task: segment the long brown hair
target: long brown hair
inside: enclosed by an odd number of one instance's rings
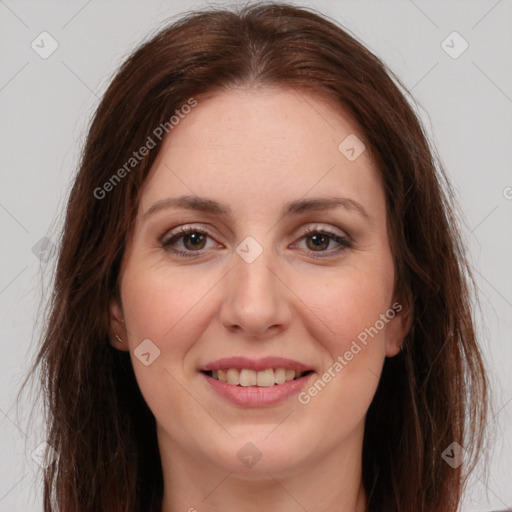
[[[337,102],[359,127],[382,177],[386,194],[389,236],[396,268],[396,295],[404,298],[413,314],[412,326],[400,355],[386,359],[378,388],[367,414],[363,448],[363,481],[368,497],[368,512],[456,512],[467,476],[473,469],[482,446],[487,413],[488,384],[481,353],[476,342],[472,314],[472,281],[458,229],[450,185],[398,78],[371,52],[334,22],[308,9],[273,2],[237,8],[194,11],[172,23],[137,49],[122,65],[95,112],[69,199],[45,331],[31,373],[38,371],[47,411],[48,442],[60,457],[44,471],[44,512],[161,511],[163,479],[154,418],[139,391],[128,353],[114,349],[109,342],[108,307],[111,297],[119,295],[118,274],[126,241],[131,231],[144,181],[161,145],[152,133],[192,98],[201,101],[201,95],[235,87],[273,86],[307,92]],[[117,181],[111,178],[152,135],[157,147],[147,153]],[[454,468],[443,460],[442,452],[455,441],[465,449],[464,464]]]

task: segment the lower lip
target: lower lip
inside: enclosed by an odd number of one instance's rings
[[[268,407],[279,403],[298,393],[308,382],[314,374],[314,371],[308,374],[295,380],[275,385],[271,387],[243,386],[237,386],[223,382],[200,372],[215,392],[225,399],[236,405],[243,407]]]

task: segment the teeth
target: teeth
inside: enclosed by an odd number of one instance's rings
[[[288,369],[280,368],[257,371],[250,369],[243,369],[239,370],[234,368],[212,371],[212,377],[223,382],[233,385],[239,385],[245,387],[252,386],[269,387],[286,382],[291,381],[302,376],[305,372],[296,371],[292,369]]]
[[[295,370],[291,370],[287,369],[285,375],[285,380],[288,381],[293,380],[295,377]]]
[[[227,380],[228,384],[235,385],[239,385],[240,383],[240,373],[238,370],[234,369],[229,369],[227,372]]]
[[[274,379],[276,384],[280,384],[285,382],[286,380],[286,370],[283,368],[279,368],[275,370],[274,371]]]
[[[240,385],[245,387],[248,386],[255,386],[257,382],[257,373],[260,373],[253,370],[247,369],[242,369],[240,372]]]
[[[258,386],[265,387],[269,387],[274,385],[275,383],[274,378],[275,380],[273,369],[269,369],[262,371],[258,371],[256,375],[257,379],[256,383]]]

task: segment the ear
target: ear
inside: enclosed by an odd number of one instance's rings
[[[115,348],[122,351],[129,351],[127,332],[124,320],[124,315],[120,301],[116,298],[111,298],[109,305],[109,330],[110,344]],[[122,342],[118,340],[117,335],[122,341]]]
[[[386,345],[386,357],[395,357],[401,350],[401,346],[411,327],[412,321],[412,308],[405,302],[395,301],[388,311],[388,318],[392,317],[389,321],[387,328]]]

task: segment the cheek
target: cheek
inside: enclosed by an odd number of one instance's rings
[[[209,320],[205,313],[204,304],[215,281],[203,275],[201,279],[191,278],[191,273],[172,271],[163,267],[153,267],[144,269],[141,265],[135,272],[133,266],[124,274],[121,288],[132,364],[139,389],[149,408],[159,423],[165,424],[168,430],[174,432],[173,436],[185,445],[189,433],[183,432],[182,428],[176,430],[173,425],[195,425],[193,418],[198,415],[197,424],[201,425],[204,420],[201,410],[195,407],[184,384],[192,368],[188,356],[196,341],[200,336]],[[137,348],[147,338],[159,349],[159,355],[147,366],[141,362],[137,354]]]
[[[314,410],[319,417],[328,418],[333,429],[340,434],[348,434],[359,422],[363,420],[377,388],[385,356],[385,339],[389,321],[395,314],[389,316],[388,322],[383,321],[381,316],[391,311],[393,292],[393,272],[376,265],[367,267],[365,271],[359,268],[345,269],[328,280],[311,281],[309,288],[301,288],[300,293],[309,309],[314,312],[310,325],[316,339],[323,347],[325,354],[323,372],[299,398],[305,410]]]
[[[393,275],[392,268],[383,268],[377,264],[368,265],[365,270],[358,268],[342,268],[336,272],[330,272],[328,276],[323,277],[319,275],[316,279],[302,276],[297,278],[295,288],[307,308],[315,314],[311,317],[311,327],[315,329],[315,339],[322,343],[333,356],[344,352],[349,349],[352,341],[359,338],[364,340],[364,333],[378,322],[377,327],[380,335],[374,337],[381,339],[385,333],[387,324],[380,321],[381,315],[386,313],[392,305],[393,291]]]
[[[207,320],[204,313],[204,306],[209,291],[215,283],[214,279],[209,279],[208,275],[203,273],[199,279],[186,271],[173,271],[163,268],[152,268],[125,274],[123,285],[123,305],[126,316],[129,321],[129,337],[134,344],[146,338],[151,338],[165,353],[186,350],[188,345],[193,345],[195,332],[201,332],[203,324]]]
[[[191,371],[187,356],[209,321],[204,308],[209,292],[215,282],[204,275],[201,279],[192,279],[190,273],[173,271],[163,268],[138,268],[135,273],[132,266],[124,273],[121,286],[124,312],[126,319],[132,364],[141,391],[148,404],[155,414],[163,404],[178,406],[183,399],[183,390],[179,384],[184,371]],[[139,358],[141,343],[149,339],[156,349],[150,343],[151,363],[146,367]],[[153,349],[156,356],[153,360]]]

